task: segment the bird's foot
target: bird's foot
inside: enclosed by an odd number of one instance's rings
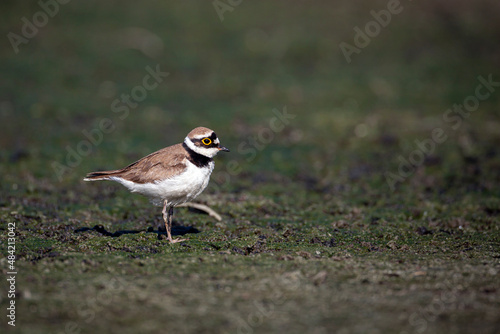
[[[176,243],[189,240],[188,238],[184,239],[178,238],[177,239],[169,238],[170,243]]]

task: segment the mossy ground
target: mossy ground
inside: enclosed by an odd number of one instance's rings
[[[1,182],[0,210],[2,254],[1,267],[5,277],[7,272],[8,223],[16,223],[16,328],[6,325],[7,281],[1,278],[1,331],[25,333],[418,333],[496,333],[500,331],[500,87],[465,118],[446,121],[446,110],[474,95],[480,76],[500,81],[499,8],[497,1],[447,2],[423,1],[401,3],[404,9],[347,63],[338,45],[342,42],[353,44],[354,28],[373,20],[369,10],[387,9],[387,2],[287,2],[243,1],[220,20],[211,2],[148,3],[84,1],[61,5],[57,14],[15,55],[6,37],[0,50]],[[180,141],[190,129],[200,125],[212,127],[232,153],[218,155],[210,187],[197,199],[222,214],[222,221],[182,208],[176,209],[175,224],[195,227],[200,233],[186,235],[190,240],[172,245],[146,230],[160,221],[160,209],[113,183],[83,183],[82,178],[88,171],[119,168],[155,150]],[[147,69],[158,66],[169,75],[127,114],[112,109],[113,100],[141,85]],[[447,138],[436,146],[391,189],[386,173],[400,175],[401,158],[406,159],[439,127]],[[1,4],[2,31],[20,33],[22,21],[40,10],[40,5],[5,2]],[[68,159],[68,149],[78,150],[87,133],[99,128],[102,119],[110,118],[115,126],[87,154]],[[101,225],[110,232],[129,230],[143,232],[113,238],[94,231],[76,231]],[[278,129],[272,118],[286,111],[292,116]],[[60,176],[53,163],[69,166]]]

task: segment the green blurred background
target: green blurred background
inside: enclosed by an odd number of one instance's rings
[[[388,248],[393,257],[408,250],[425,258],[446,247],[434,241],[420,250],[418,245],[428,242],[426,231],[446,230],[454,236],[442,242],[458,252],[478,244],[475,261],[487,261],[498,273],[498,240],[500,205],[500,86],[454,129],[443,119],[448,109],[474,95],[480,76],[500,82],[500,2],[495,0],[401,1],[390,22],[347,60],[340,47],[344,43],[355,45],[356,27],[363,29],[374,20],[373,11],[380,13],[396,1],[220,1],[71,1],[65,5],[52,1],[3,1],[0,5],[2,38],[0,52],[0,172],[2,176],[0,206],[2,224],[14,219],[20,226],[19,264],[34,277],[19,278],[55,310],[51,314],[23,320],[28,331],[60,330],[67,319],[79,319],[71,300],[54,292],[44,282],[58,283],[70,269],[49,266],[50,251],[82,261],[104,261],[109,269],[88,269],[89,287],[100,289],[95,277],[115,266],[122,251],[100,244],[104,238],[97,234],[84,240],[63,233],[78,227],[102,224],[111,230],[147,228],[159,213],[144,200],[111,183],[85,184],[81,180],[88,171],[120,168],[156,150],[181,141],[192,128],[203,125],[214,129],[231,153],[218,155],[210,187],[199,199],[224,215],[224,224],[180,209],[176,221],[197,227],[203,233],[192,237],[191,250],[146,242],[158,255],[137,248],[133,256],[147,255],[158,261],[146,274],[167,271],[174,283],[151,279],[160,287],[189,282],[193,291],[169,292],[181,305],[185,296],[211,295],[211,280],[238,281],[233,271],[208,260],[210,244],[235,255],[232,240],[242,249],[257,241],[257,228],[271,235],[289,230],[297,234],[292,250],[316,253],[308,241],[341,230],[339,249],[320,250],[337,261],[346,248],[358,263],[372,248],[355,238],[376,244],[393,240],[400,246]],[[377,312],[355,313],[367,304],[363,297],[376,293],[365,284],[372,276],[347,283],[345,299],[323,301],[322,296],[338,294],[343,262],[324,262],[328,275],[322,290],[316,290],[316,280],[301,294],[287,297],[298,304],[258,328],[263,331],[311,332],[320,324],[326,333],[344,328],[348,332],[419,332],[419,326],[408,324],[408,314],[428,304],[425,283],[414,291],[402,282],[399,302],[381,291]],[[244,319],[251,311],[237,303],[242,288],[258,298],[264,290],[252,283],[280,270],[293,270],[288,263],[281,269],[271,257],[262,262],[242,262],[242,268],[252,268],[247,287],[232,287],[235,297],[220,296],[220,309],[203,312],[196,308],[203,300],[187,298],[178,320],[169,318],[174,330],[217,332],[239,329],[238,322],[223,315],[234,310]],[[433,330],[458,332],[481,328],[493,333],[498,327],[498,281],[475,282],[477,287],[493,287],[488,302],[470,312],[462,311],[427,324]],[[89,328],[111,331],[126,327],[131,331],[158,332],[162,330],[161,313],[149,304],[141,311],[158,322],[144,328],[139,311],[145,300],[140,298],[126,310],[113,309]],[[415,141],[428,140],[435,128],[442,128],[448,137],[392,190],[386,173],[398,174],[402,159],[408,159],[417,148]],[[125,114],[113,103],[123,95],[138,92],[150,67],[170,74]],[[285,111],[292,117],[282,131],[270,132],[272,117]],[[69,273],[67,295],[82,299],[86,290]],[[402,270],[421,272],[422,260],[412,256],[412,266],[399,261]],[[315,278],[323,270],[307,261],[292,268],[310,268]],[[42,306],[36,298],[24,304],[24,313]],[[203,269],[185,264],[199,257],[206,260]],[[193,277],[170,273],[170,267],[194,272]],[[289,249],[276,245],[275,254],[289,257]],[[35,19],[40,26],[35,33],[24,27]],[[103,119],[112,120],[113,129],[100,129]],[[93,133],[98,143],[90,145],[85,133]],[[458,261],[454,252],[440,264]],[[374,257],[374,267],[389,263]],[[325,307],[321,312],[314,309],[315,302],[312,298]],[[196,314],[200,323],[189,323],[191,314]],[[443,277],[438,273],[430,284],[438,284]],[[30,267],[38,257],[48,262]],[[445,269],[442,274],[450,276],[457,267]],[[402,305],[406,305],[396,318],[392,313]],[[119,315],[122,311],[130,320],[124,324]],[[490,270],[475,278],[487,280]],[[174,263],[170,253],[183,258]]]
[[[245,174],[277,173],[327,185],[344,185],[349,178],[384,179],[383,173],[399,163],[398,155],[406,156],[415,148],[413,140],[428,138],[433,128],[443,126],[444,111],[474,93],[478,75],[498,77],[500,24],[497,19],[499,4],[494,1],[437,1],[401,2],[401,14],[392,15],[390,23],[348,62],[339,47],[342,42],[354,45],[355,27],[361,28],[374,19],[370,12],[386,9],[388,2],[360,2],[354,5],[347,2],[245,2],[225,8],[221,20],[213,2],[185,1],[181,3],[87,2],[60,4],[56,14],[25,44],[20,44],[16,55],[7,34],[12,33],[22,36],[23,16],[33,23],[33,15],[42,10],[38,3],[3,2],[2,8],[1,95],[3,173],[7,183],[19,183],[20,172],[58,183],[52,162],[67,163],[68,147],[76,149],[79,142],[87,139],[81,132],[97,129],[102,118],[112,119],[116,125],[78,166],[65,171],[63,183],[74,184],[85,172],[99,168],[116,168],[157,149],[180,141],[191,128],[202,125],[214,128],[233,153],[220,159],[217,169],[223,171],[226,162],[234,158],[241,163]],[[450,133],[452,139],[437,148],[437,156],[444,160],[440,166],[454,173],[459,162],[446,155],[463,143],[472,155],[498,146],[498,94],[494,93],[458,130]],[[237,147],[267,126],[274,109],[284,109],[297,117],[252,161]],[[111,107],[113,101],[142,83],[148,65],[171,74],[123,119]],[[239,177],[228,186],[237,187]]]

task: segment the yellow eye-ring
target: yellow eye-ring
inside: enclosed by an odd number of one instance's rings
[[[204,138],[202,141],[203,144],[207,146],[211,144],[212,142],[213,141],[209,138]]]

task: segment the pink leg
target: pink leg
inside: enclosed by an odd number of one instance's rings
[[[167,211],[167,200],[165,200],[162,212],[165,225],[167,233],[168,239],[171,243],[181,242],[187,240],[189,239],[173,239],[171,235],[171,230],[173,214],[173,206],[169,206],[168,214]]]

